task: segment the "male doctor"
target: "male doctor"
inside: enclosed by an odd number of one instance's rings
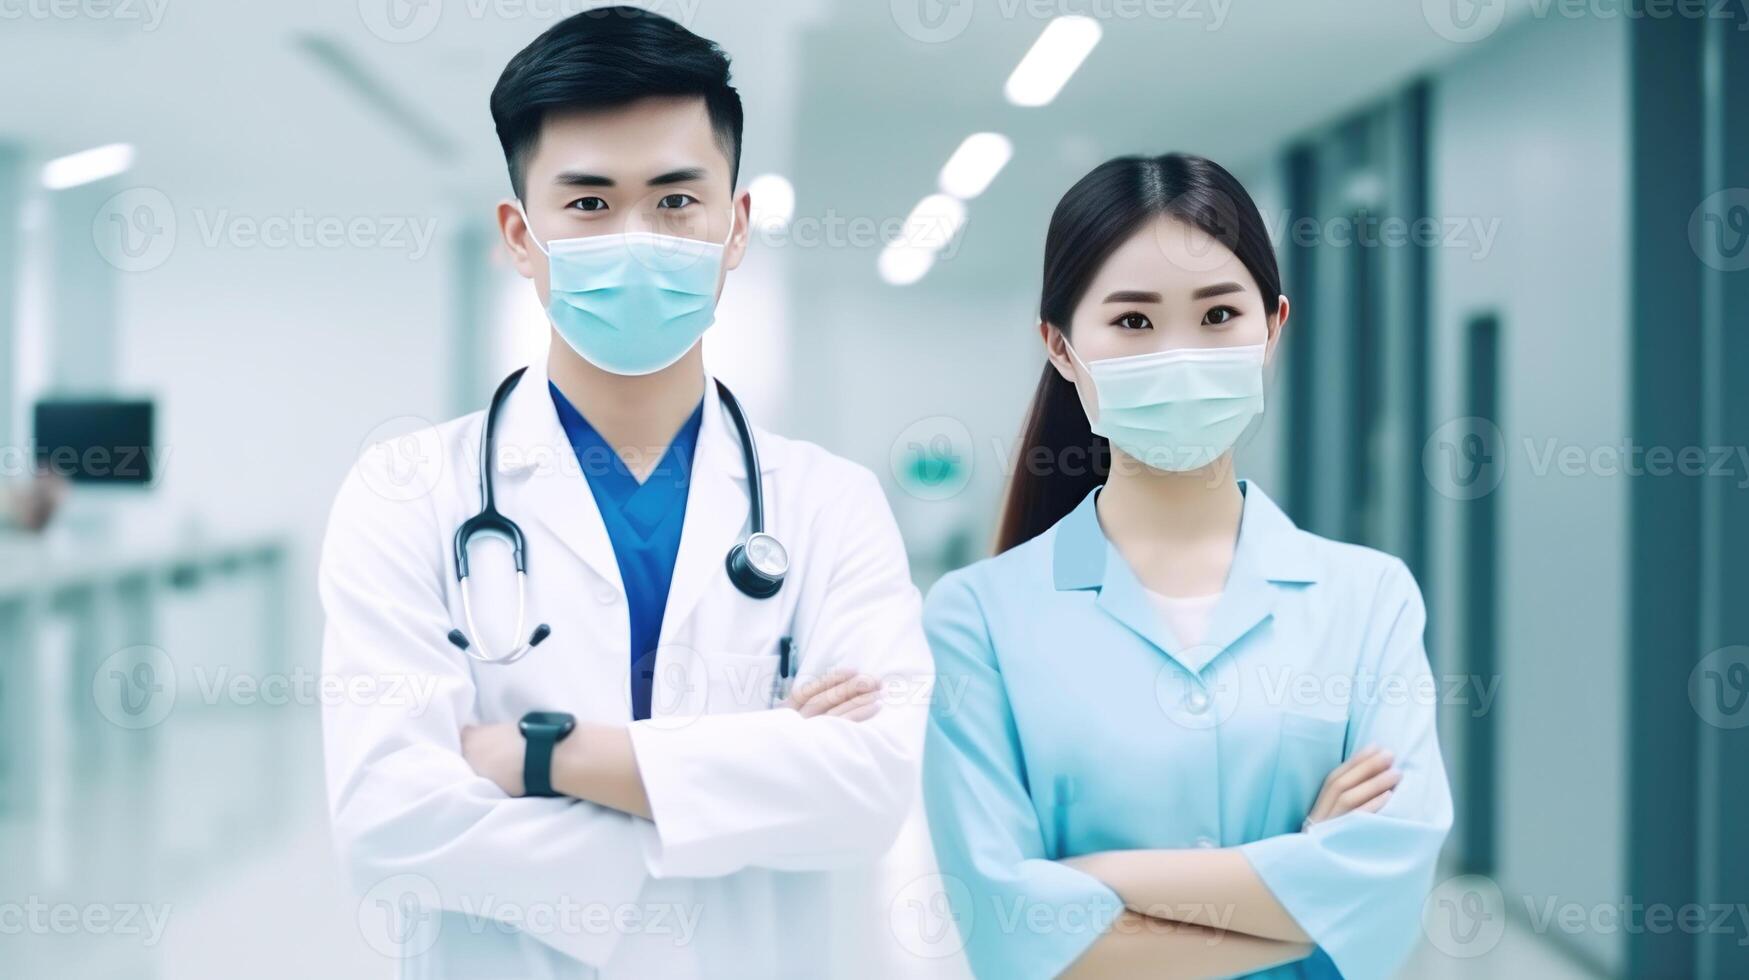
[[[897,527],[873,474],[812,445],[737,426],[731,401],[704,372],[701,345],[725,277],[745,252],[751,199],[736,186],[743,112],[722,51],[676,23],[638,10],[608,7],[558,23],[509,62],[490,99],[516,199],[496,211],[515,268],[533,283],[553,325],[549,354],[507,389],[485,454],[483,411],[424,431],[414,451],[367,451],[339,491],[324,548],[319,585],[327,616],[323,673],[344,680],[349,697],[325,708],[324,742],[333,831],[374,944],[400,960],[403,975],[442,977],[785,977],[908,973],[887,921],[894,888],[932,870],[929,860],[888,851],[914,803],[931,665]],[[469,560],[464,584],[454,536],[464,521],[493,506],[524,533],[528,624],[518,625],[518,580],[509,551],[488,535],[461,549]],[[762,541],[756,595],[732,582],[728,557],[749,539],[756,511],[781,549]],[[758,473],[744,464],[745,442],[756,446]]]

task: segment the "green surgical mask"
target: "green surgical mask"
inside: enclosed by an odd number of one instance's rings
[[[1074,364],[1090,379],[1098,398],[1097,410],[1085,405],[1093,432],[1106,437],[1117,448],[1151,468],[1179,473],[1207,466],[1232,447],[1245,428],[1263,409],[1263,368],[1266,348],[1263,344],[1216,348],[1185,348],[1084,362],[1064,339]]]

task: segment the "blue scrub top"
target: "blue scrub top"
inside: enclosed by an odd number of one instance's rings
[[[674,436],[660,461],[640,485],[619,455],[550,381],[551,396],[564,430],[585,475],[608,534],[626,592],[630,620],[631,700],[634,720],[650,718],[653,676],[666,603],[680,543],[695,449],[702,418],[703,400]]]
[[[1436,731],[1437,692],[1423,647],[1424,610],[1417,585],[1401,561],[1371,549],[1330,541],[1300,530],[1254,484],[1242,483],[1244,502],[1234,561],[1203,644],[1178,643],[1130,567],[1102,533],[1093,494],[1048,532],[1007,552],[945,576],[927,597],[924,620],[938,669],[923,771],[930,828],[971,965],[978,976],[1022,980],[1055,976],[1097,940],[1123,908],[1115,891],[1060,859],[1106,850],[1236,848],[1319,948],[1311,958],[1270,972],[1276,976],[1384,980],[1395,973],[1420,936],[1420,914],[1453,813]],[[1326,774],[1369,743],[1392,751],[1403,779],[1380,813],[1354,813],[1301,830]],[[1049,929],[1007,927],[1017,910],[1045,914]]]

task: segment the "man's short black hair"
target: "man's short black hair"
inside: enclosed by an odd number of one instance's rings
[[[716,44],[693,33],[673,20],[635,7],[611,6],[576,13],[551,27],[510,60],[492,92],[490,106],[517,198],[524,198],[526,165],[548,112],[613,107],[651,96],[702,96],[717,140],[730,162],[731,186],[737,180],[743,123],[741,98],[730,83],[729,59]]]

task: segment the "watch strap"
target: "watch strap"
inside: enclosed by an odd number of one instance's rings
[[[558,795],[551,786],[551,763],[558,732],[549,727],[543,726],[528,733],[526,739],[523,773],[524,781],[524,795],[530,797],[553,797]]]

